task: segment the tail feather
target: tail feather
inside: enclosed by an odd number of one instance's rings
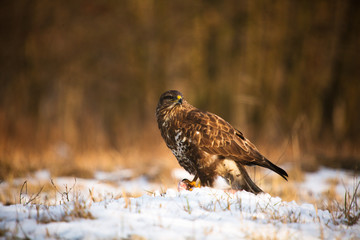
[[[287,181],[287,179],[288,175],[286,171],[279,167],[274,164],[265,158],[266,159],[264,159],[267,165],[263,167],[265,167],[268,168],[273,171],[280,175],[282,177]]]
[[[287,181],[287,179],[288,175],[286,171],[279,167],[274,164],[257,151],[253,151],[252,153],[254,158],[254,161],[251,161],[244,163],[249,166],[256,165],[267,168],[277,173],[278,174]]]

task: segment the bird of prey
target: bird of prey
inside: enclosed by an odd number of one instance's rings
[[[171,90],[163,93],[160,97],[156,110],[157,123],[163,138],[165,142],[177,159],[179,163],[186,171],[196,177],[191,181],[184,179],[183,181],[189,189],[195,186],[198,178],[202,186],[208,186],[212,187],[217,176],[223,177],[234,190],[244,190],[256,194],[263,192],[250,178],[244,166],[251,166],[256,165],[267,168],[277,173],[287,181],[288,174],[285,171],[271,162],[262,155],[257,149],[242,133],[220,117],[212,113],[200,110],[188,103],[180,92],[175,90]]]

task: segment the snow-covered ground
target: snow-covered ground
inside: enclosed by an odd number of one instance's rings
[[[244,191],[230,193],[221,189],[209,188],[203,188],[179,192],[174,188],[163,189],[158,185],[149,183],[146,179],[142,177],[131,180],[132,174],[130,170],[120,170],[112,173],[98,172],[93,180],[66,178],[58,178],[53,181],[59,188],[57,198],[42,204],[23,204],[34,195],[23,194],[22,204],[11,205],[7,206],[0,204],[0,237],[4,238],[59,239],[360,239],[360,223],[350,226],[340,219],[334,221],[334,213],[318,209],[314,205],[306,203],[286,202],[277,197],[266,194],[253,195]],[[328,179],[338,178],[340,186],[335,188],[341,195],[346,187],[350,191],[358,180],[349,172],[326,169],[322,169],[318,172],[306,175],[304,182],[299,184],[299,191],[312,191],[313,193],[325,191],[330,183]],[[35,174],[34,178],[26,181],[49,181],[50,176],[45,170]],[[179,169],[173,173],[175,178],[191,178]],[[0,190],[5,189],[7,183],[1,183]],[[19,185],[25,179],[18,179]],[[133,193],[139,197],[129,197]],[[68,190],[68,195],[64,194]]]

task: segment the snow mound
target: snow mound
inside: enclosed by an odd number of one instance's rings
[[[152,194],[134,198],[123,197],[118,199],[109,199],[99,202],[89,202],[80,198],[63,204],[53,206],[37,205],[12,205],[8,206],[0,205],[0,228],[6,238],[14,237],[36,239],[52,238],[67,239],[116,239],[120,238],[133,239],[267,239],[355,239],[360,238],[360,224],[349,226],[334,223],[331,213],[327,211],[317,210],[312,204],[305,204],[299,205],[294,202],[284,202],[279,198],[264,194],[254,195],[244,191],[233,193],[211,188],[199,188],[192,191],[185,191],[179,192],[173,189],[168,189],[164,194],[157,191]]]

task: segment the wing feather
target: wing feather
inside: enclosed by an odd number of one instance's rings
[[[225,157],[230,157],[240,161],[244,164],[249,164],[256,159],[256,155],[253,156],[251,149],[257,151],[253,144],[246,139],[241,132],[235,129],[228,123],[224,120],[216,115],[208,112],[203,112],[199,110],[193,110],[188,112],[181,124],[182,129],[184,129],[190,139],[197,144],[200,149],[210,154],[221,155]]]
[[[262,155],[259,152],[255,146],[247,139],[243,135],[240,131],[234,128],[228,123],[217,115],[207,112],[203,112],[197,109],[192,109],[186,113],[180,124],[181,129],[186,133],[186,137],[190,139],[201,150],[209,154],[221,156],[222,157],[231,159],[241,164],[248,165],[257,165],[268,168],[276,172],[286,180],[287,174],[284,170],[278,167],[272,163]]]

